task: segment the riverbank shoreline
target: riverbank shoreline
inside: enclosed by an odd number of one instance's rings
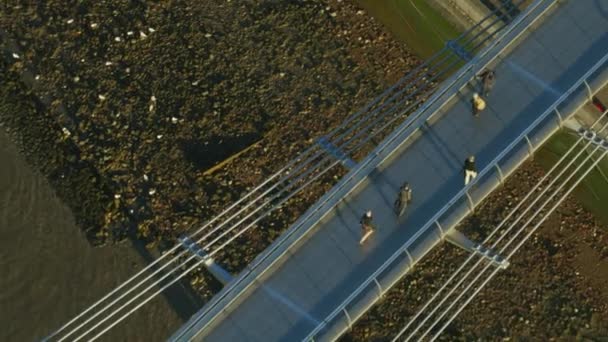
[[[0,341],[27,341],[40,340],[78,314],[147,263],[127,244],[92,248],[75,220],[70,209],[58,197],[46,177],[30,167],[23,155],[4,131],[0,131],[0,246],[2,257],[0,263],[0,320],[3,324]],[[162,296],[151,302],[147,310],[134,314],[127,322],[108,333],[101,341],[138,340],[161,340],[170,336],[173,331],[178,328],[187,317],[179,315],[181,310]],[[164,320],[158,321],[155,317],[162,316]],[[145,329],[132,329],[139,326]]]

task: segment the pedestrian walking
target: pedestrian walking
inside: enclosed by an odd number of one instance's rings
[[[466,187],[469,183],[471,181],[477,177],[477,171],[475,163],[475,157],[472,155],[465,160],[463,169],[464,169],[465,178],[464,182]]]
[[[412,190],[407,181],[401,187],[397,198],[395,202],[395,212],[398,217],[402,216],[408,206],[412,200]]]
[[[486,105],[485,101],[479,94],[475,93],[474,92],[472,99],[472,103],[473,115],[478,118],[480,112],[485,109]]]
[[[478,76],[481,78],[482,87],[481,92],[481,96],[486,97],[490,92],[494,86],[495,82],[495,74],[494,70],[486,69],[483,73]]]
[[[360,222],[362,229],[362,237],[359,244],[363,244],[367,239],[375,230],[372,219],[372,211],[368,210],[363,216],[360,221]]]

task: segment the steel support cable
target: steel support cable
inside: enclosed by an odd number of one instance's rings
[[[295,163],[300,161],[306,154],[310,154],[314,149],[318,149],[318,145],[314,145],[303,152],[274,174],[270,176],[263,183],[259,185],[233,204],[204,225],[191,235],[197,234],[225,215],[231,210],[251,196],[257,191],[262,188],[278,176],[288,171]],[[180,247],[180,245],[176,245],[146,267],[116,288],[111,292],[77,316],[47,337],[47,339],[55,336],[66,328],[79,318],[97,306],[116,292],[121,289],[147,270],[151,268]],[[427,65],[422,63],[416,69],[405,76],[399,81],[388,89],[381,95],[367,105],[363,110],[356,114],[351,116],[340,126],[335,128],[326,136],[330,137],[337,133],[339,129],[344,128],[346,124],[353,121],[357,116],[365,111],[385,97],[389,93],[421,69]],[[323,154],[323,152],[319,151],[313,157],[309,157],[308,162]],[[442,50],[426,62],[431,61],[446,50]],[[302,166],[306,166],[307,162],[303,162]]]
[[[569,149],[542,178],[526,195],[514,208],[484,240],[481,244],[483,245],[487,243],[519,209],[535,192],[552,174],[577,146],[584,138],[580,137]],[[408,322],[391,341],[396,341],[418,318],[437,297],[455,278],[477,254],[472,253],[450,277],[442,286]],[[451,294],[455,288],[459,286],[462,281],[462,279],[444,298],[428,315],[426,319],[422,321],[414,331],[414,334],[437,309]],[[562,169],[557,178],[559,178],[585,150],[592,142],[588,142],[568,164]],[[591,125],[592,129],[601,119],[601,117]],[[524,213],[528,211],[536,202],[535,200],[526,210]],[[608,124],[601,128],[601,132],[608,127]],[[412,334],[409,335],[407,339],[411,338]],[[466,278],[467,274],[463,279]],[[552,182],[549,186],[553,184]]]
[[[358,287],[343,303],[339,305],[339,308],[333,311],[327,317],[324,321],[325,322],[334,317],[341,311],[345,304],[350,302],[356,294],[360,293],[362,290],[371,280],[379,270],[378,270]],[[304,339],[309,340],[313,339],[313,336],[326,324],[320,324]],[[528,9],[528,10],[523,18],[527,18],[531,11],[539,6],[541,2],[537,2],[535,6]],[[398,251],[386,262],[391,262],[395,257],[403,251]],[[413,236],[411,240],[417,239],[420,233],[427,231],[424,229]],[[524,19],[519,19],[518,23],[522,21]],[[441,210],[438,214],[442,214]],[[458,195],[452,200],[455,200]],[[443,212],[446,209],[442,209]]]
[[[301,158],[301,156],[298,156],[298,158],[296,160]],[[286,168],[282,168],[284,169],[290,167],[288,166],[284,167]],[[164,255],[166,255],[171,254],[169,252]],[[110,296],[109,295],[107,296],[106,297],[106,298]],[[140,272],[140,273],[144,273],[142,272],[144,271]],[[59,332],[58,330],[56,333]],[[209,224],[205,225],[208,226],[208,225]],[[237,204],[239,203],[234,203]],[[122,284],[125,285],[127,284]],[[179,247],[178,245],[177,247]],[[313,156],[313,158],[314,158],[314,157]],[[293,163],[292,162],[292,164],[293,164]],[[332,166],[333,168],[333,165]],[[260,185],[260,187],[261,187],[261,186]],[[249,194],[248,193],[248,195],[249,195]],[[199,231],[200,231],[200,230],[199,229]],[[241,231],[241,233],[242,233],[242,232]],[[240,234],[239,233],[239,235],[240,235]],[[174,248],[174,250],[175,250],[175,249]],[[137,275],[136,274],[136,276],[137,276]],[[111,295],[111,294],[110,293],[110,295]],[[102,298],[102,300],[103,300],[103,299]],[[100,299],[100,301],[101,301],[101,300]],[[84,314],[84,313],[83,312],[83,314]],[[76,319],[77,319],[77,318],[76,317]],[[75,319],[74,318],[74,320],[75,320]],[[68,324],[69,324],[69,323],[68,322]]]
[[[483,33],[485,33],[499,21],[503,23],[502,28],[508,26],[512,20],[507,23],[503,22],[504,17],[509,17],[509,12],[505,13],[500,10],[505,8],[508,0],[504,0],[499,8],[496,9],[491,13],[496,14],[496,19],[491,23],[488,26],[484,27],[480,24],[481,30],[475,38],[479,37]],[[493,32],[489,33],[489,36],[492,36],[502,29],[501,27]],[[520,6],[524,0],[520,0],[517,4],[514,4],[514,6]],[[473,40],[468,43],[462,45],[462,47],[466,49],[468,44],[473,42]]]
[[[115,289],[79,315],[66,324],[65,326],[55,332],[47,338],[55,336],[73,322],[107,299],[119,290],[123,288],[132,281],[168,256],[182,246],[177,244],[162,255],[152,263]],[[224,215],[232,209],[243,200],[256,192],[255,190],[260,189],[276,176],[283,172],[285,168],[281,170],[270,177],[270,178],[231,206],[219,215],[204,225],[196,232],[190,235],[192,236],[196,235],[216,221],[220,217]],[[144,280],[140,281],[140,284],[148,280],[175,261],[187,252],[183,251],[149,275]],[[236,217],[249,207],[247,205],[231,216],[228,220],[230,220]],[[279,184],[275,184],[272,188],[266,190],[262,195],[258,196],[254,201],[256,201],[275,188]],[[79,329],[85,324],[100,313],[98,313],[91,318],[74,329],[74,331]],[[131,292],[140,285],[139,284],[118,298],[119,299]],[[102,309],[103,311],[116,302],[116,300]],[[71,335],[73,332],[70,333],[62,337],[61,341]]]
[[[91,317],[86,321],[81,324],[73,330],[77,330],[96,317],[102,312],[113,305],[119,300],[129,293],[133,291],[143,283],[151,278],[156,274],[169,265],[167,262],[162,268],[155,270],[155,272],[151,274],[137,285],[133,288],[125,293],[120,297],[116,299],[111,303],[107,305],[103,308],[101,312],[99,312],[92,317]],[[254,212],[249,214],[246,218],[241,221],[232,227],[237,226],[241,223],[246,219],[250,217],[256,212],[260,210],[265,205],[269,203],[273,200],[279,196],[275,195],[274,197],[266,201],[262,206],[257,208]],[[334,166],[340,162],[338,161],[332,163],[330,167],[324,170],[313,179],[314,180],[321,176]],[[224,221],[220,226],[215,228],[212,232],[209,233],[204,237],[199,240],[203,240],[211,234],[215,232],[224,225],[228,221]],[[177,256],[172,259],[171,262],[175,261],[184,254],[187,253],[184,251]],[[242,213],[243,209],[234,215],[230,218],[233,218]],[[331,160],[331,157],[325,156],[322,162],[327,160]],[[303,178],[301,176],[296,180],[290,184],[294,184]],[[178,266],[169,273],[171,273],[180,268],[183,264]],[[170,274],[168,274],[157,281],[159,282],[166,278]],[[70,333],[62,338],[62,340],[72,334],[74,332],[70,332]],[[261,198],[264,194],[268,193],[268,189],[263,195],[259,196],[255,201]],[[357,137],[364,132],[364,131],[357,133]],[[313,171],[307,171],[306,175],[310,174]],[[349,134],[350,130],[349,131],[342,134]],[[176,245],[173,250],[180,246]],[[186,262],[192,259],[193,258],[189,258]],[[205,246],[204,250],[205,249],[209,246]],[[307,182],[308,185],[311,182]],[[303,187],[300,187],[299,191]],[[277,185],[275,184],[273,188]],[[225,235],[223,233],[222,237]],[[272,207],[276,208],[277,206]],[[216,239],[214,242],[218,240]],[[106,300],[108,296],[107,295]],[[165,254],[166,255],[169,253]],[[142,273],[144,272],[139,272]]]
[[[144,282],[148,280],[168,266],[171,262],[175,261],[184,254],[187,253],[184,251],[176,256],[168,263],[164,265],[159,269],[155,270],[155,272],[151,274],[137,285],[133,288],[111,303],[106,306],[102,311],[110,307],[127,294],[135,290],[140,285]],[[319,177],[325,173],[334,166],[338,164],[338,162],[333,162],[330,167],[324,170],[314,178],[315,180]],[[198,241],[203,240],[223,226],[227,221],[224,221],[220,226],[216,228]],[[256,209],[254,213],[258,211],[265,205],[269,203],[278,197],[276,194],[274,197],[268,200],[261,206]],[[84,322],[73,330],[77,330],[94,318],[102,312],[97,312],[99,313],[90,318],[85,322]],[[276,184],[270,189],[266,190],[266,192],[257,198],[252,202],[254,202],[261,198],[271,190],[278,185]],[[254,214],[250,213],[247,217],[229,229],[239,225],[246,219],[252,216]],[[244,209],[243,209],[232,216],[229,220],[237,216],[242,213]],[[331,157],[325,156],[322,162],[316,164],[318,165],[323,162],[327,160],[331,160]],[[180,246],[176,245],[173,249],[166,253],[165,255],[167,255],[174,250]],[[169,273],[171,273],[180,268],[183,264],[178,266]],[[366,131],[362,131],[356,134],[356,138],[357,137]],[[342,134],[341,136],[349,133],[352,131],[352,127],[350,130]],[[295,183],[304,177],[298,177],[300,178],[290,184],[295,184]],[[167,277],[163,277],[157,281],[160,282]],[[70,333],[62,338],[66,338],[73,333]],[[306,175],[310,174],[313,171],[307,171]],[[196,234],[202,230],[200,228],[199,231],[191,235]],[[299,187],[298,191],[302,189],[304,187]],[[369,124],[366,128],[372,127]],[[192,259],[193,258],[189,258],[186,262]],[[205,250],[209,245],[204,247]],[[206,224],[204,228],[210,224]],[[270,212],[267,210],[266,214]],[[224,233],[221,237],[225,236]],[[308,185],[311,182],[307,182]],[[277,206],[272,207],[276,208]],[[260,220],[256,220],[256,222],[258,221]],[[216,239],[214,242],[218,240]],[[106,300],[108,296],[107,295]]]
[[[555,182],[564,173],[589,145],[589,142],[578,153],[573,160],[570,161],[559,174],[525,210],[507,230],[503,232],[499,239],[490,247],[493,248],[500,242],[513,227],[536,203]],[[409,336],[407,339],[411,338],[418,330],[452,294],[483,260],[483,258],[475,264],[443,298]],[[468,258],[454,273],[429,301],[408,324],[393,341],[400,336],[431,302],[455,277],[477,254],[471,254]],[[492,232],[484,241],[482,244],[485,244],[497,232],[530,196],[547,178],[550,174],[549,172],[518,204],[509,214]],[[570,149],[570,151],[578,144],[578,140]],[[560,164],[556,164],[552,169],[553,171]]]
[[[407,113],[416,106],[420,104],[425,101],[420,100],[416,100],[417,102],[412,103],[410,106],[403,110],[401,114],[395,116],[387,122],[376,131],[371,133],[364,139],[351,148],[351,151],[356,149],[360,147],[365,143],[369,141],[385,129],[392,124],[398,119],[403,116],[403,114]],[[393,107],[387,115],[392,113],[396,107]],[[456,60],[450,64],[450,67],[456,63]],[[379,120],[376,120],[373,124],[378,123]],[[422,112],[418,117],[414,118],[416,119],[421,116]]]
[[[59,341],[63,341],[92,320],[107,310],[127,295],[134,291],[157,274],[174,262],[179,261],[179,258],[189,253],[185,250],[181,251],[181,252],[160,268],[151,273],[145,278],[137,284],[105,306],[68,333],[62,337]],[[160,283],[197,256],[196,254],[191,254],[187,259],[171,269],[165,272],[160,278],[155,280],[152,284],[142,291],[138,293],[135,297],[109,315],[84,334],[78,337],[76,340],[81,338],[93,329],[108,319],[116,314],[116,312],[122,310],[127,305],[131,303],[134,299],[138,298],[150,289]],[[272,199],[268,199],[262,206],[259,206],[231,227],[229,229],[235,227],[243,222],[270,203]],[[340,161],[334,161],[324,172],[338,164]],[[217,230],[214,230],[196,242],[198,243]],[[280,205],[276,205],[265,212],[266,215]],[[181,276],[163,288],[163,290],[181,278]],[[249,225],[253,225],[264,217],[259,217],[257,220]],[[208,253],[209,257],[210,257],[220,250]],[[202,247],[203,250],[208,250],[209,244]],[[195,264],[195,267],[205,261],[201,260]],[[215,239],[214,242],[226,235],[224,234]],[[233,215],[232,217],[238,216],[241,212]],[[181,247],[178,243],[175,247]],[[292,193],[290,198],[296,193]],[[306,184],[310,184],[309,180]],[[190,272],[193,268],[192,268],[187,272]],[[315,177],[314,180],[319,177]]]
[[[608,151],[604,151],[597,160],[594,161],[591,165],[575,182],[550,209],[547,213],[528,233],[516,246],[508,255],[506,259],[510,259],[519,249],[550,215],[567,197],[580,183],[599,163],[608,153]],[[496,275],[499,270],[497,267],[483,282],[479,287],[475,289],[474,293],[466,299],[466,300],[448,320],[432,338],[432,341],[436,339],[439,335],[470,302],[489,281]],[[482,272],[482,273],[486,271],[488,267],[486,266]],[[474,281],[475,281],[480,277],[478,275]]]
[[[187,270],[181,274],[178,278],[171,283],[166,285],[151,296],[145,301],[141,303],[118,319],[114,321],[114,322],[92,338],[91,340],[95,340],[121,321],[142,306],[148,301],[164,290],[174,282],[178,280],[198,266],[198,262],[197,264],[192,266]],[[78,340],[96,327],[94,327],[76,339],[76,341]],[[148,288],[141,293],[147,292],[151,287]],[[133,300],[137,298],[131,299]],[[124,305],[128,305],[128,303]]]
[[[98,305],[113,294],[128,284],[147,270],[157,264],[167,256],[172,254],[180,245],[176,245],[170,250],[164,254],[134,276],[122,284],[114,290],[67,323],[48,337],[50,338],[62,331],[72,323]],[[310,152],[313,148],[309,148],[303,152],[303,154],[297,157],[276,173],[268,178],[267,180],[249,193],[247,194],[202,227],[197,233],[213,223],[223,216],[227,212],[242,202],[253,194],[256,190],[261,188],[268,183],[278,175],[282,173],[296,162],[300,160],[302,156]],[[389,93],[406,80],[414,75],[414,73],[409,73],[394,85],[385,91],[381,96],[377,97],[375,101],[370,102],[366,107],[357,114],[350,116],[342,125],[335,128],[328,136],[331,136],[340,129],[357,117],[360,113],[364,112],[377,103]],[[431,58],[429,62],[433,60],[440,52]],[[420,69],[427,63],[419,65]],[[462,36],[468,34],[465,32]]]
[[[339,307],[343,307],[344,305],[352,300],[354,295],[360,293],[364,287],[373,279],[374,275],[373,275],[360,285]],[[306,338],[306,340],[312,339],[313,337],[325,324],[319,324]],[[325,322],[334,317],[339,313],[338,308],[331,313],[327,317],[324,321]],[[402,251],[398,251],[398,253],[396,253],[388,260],[390,261],[394,259]],[[415,240],[422,231],[413,236],[411,240]],[[530,9],[525,15],[526,18],[529,15]],[[538,6],[539,2],[537,2],[537,5],[535,5],[534,10]],[[340,309],[340,311],[342,310],[344,309]]]
[[[186,251],[182,251],[179,255],[175,256],[170,262],[164,265],[160,268],[156,270],[143,280],[137,285],[129,290],[109,304],[96,314],[91,317],[77,327],[71,332],[63,337],[60,341],[66,338],[71,335],[74,331],[78,330],[87,323],[89,322],[121,299],[128,294],[132,292],[143,283],[151,278],[160,272],[171,263],[175,261],[180,257],[186,253]],[[230,228],[218,238],[217,238],[212,242],[216,242],[220,238],[226,235],[230,230],[239,225],[258,211],[260,210],[267,204],[278,197],[281,193],[281,192],[270,199],[257,208],[251,213],[246,216],[246,217]],[[176,270],[177,270],[182,266],[193,258],[191,257],[183,263],[179,265],[172,270],[167,274],[161,278],[157,280],[158,283],[163,280]],[[335,161],[327,168],[313,178],[315,180],[339,163],[339,161]],[[199,242],[205,239],[212,234],[224,226],[228,221],[224,221],[224,222],[198,241]],[[232,216],[229,220],[237,216],[242,213],[245,208],[242,208],[241,210]],[[269,192],[271,190],[267,190],[265,193],[259,196],[254,201],[254,202],[263,197],[263,195]],[[304,177],[300,176],[297,180],[288,185],[288,187],[293,184],[302,179]],[[331,160],[331,156],[325,156],[322,162],[327,160]],[[355,136],[357,137],[366,131],[361,131]],[[209,244],[202,248],[206,250],[209,247]],[[313,171],[308,171],[304,174],[307,175]],[[301,190],[304,187],[300,187],[297,191]],[[176,245],[173,250],[180,246]],[[214,254],[218,251],[215,251],[209,255]],[[346,132],[343,134],[348,134],[350,130]],[[254,224],[251,224],[247,227],[250,227]],[[275,184],[272,189],[278,184]],[[267,214],[271,211],[267,211],[266,214]],[[276,204],[273,209],[277,207]],[[310,182],[305,183],[309,184]],[[260,220],[256,220],[256,222]],[[283,203],[284,201],[280,202]]]
[[[426,63],[421,64],[394,84],[356,113],[350,116],[337,127],[336,127],[325,136],[329,138],[336,134],[339,130],[343,128],[349,123],[378,103],[396,88],[412,77],[426,66],[430,62],[437,58],[440,54],[448,49],[444,48],[424,62]],[[260,189],[279,175],[285,173],[291,167],[302,159],[306,155],[311,153],[315,149],[319,147],[315,144],[305,150],[299,155],[290,161],[282,168],[269,177],[261,184],[231,205],[199,229],[195,234],[213,223],[223,216],[232,209],[249,197],[255,192]],[[69,325],[96,306],[102,301],[106,299],[116,291],[127,285],[133,279],[140,275],[148,269],[152,267],[174,251],[179,248],[179,244],[158,258],[152,263],[111,292],[77,316],[51,334],[46,338],[51,338],[65,329]],[[323,153],[316,153],[313,159]]]
[[[151,295],[144,299],[142,302],[122,316],[115,320],[110,325],[92,339],[95,339],[123,320],[136,310],[152,299],[157,295],[199,266],[204,261],[200,260],[177,276],[169,283],[165,285]],[[169,273],[165,275],[154,283],[139,293],[133,298],[110,314],[84,333],[77,337],[76,341],[83,337],[113,316],[124,309],[128,305],[148,291],[170,275],[174,271],[180,268],[188,262],[197,256],[192,255]],[[280,206],[286,201],[317,178],[339,163],[339,161],[334,161],[331,165],[314,178],[309,180],[295,191],[275,205],[264,214],[264,216],[272,211],[277,207]],[[207,254],[211,257],[239,236],[241,235],[263,218],[263,215],[252,222],[224,243]],[[226,235],[230,230],[226,230],[221,236],[214,239],[212,243],[216,242],[220,238]],[[373,135],[358,144],[358,146],[372,138]],[[209,243],[201,248],[209,249]],[[232,227],[237,227],[242,221]],[[357,136],[361,134],[360,131]],[[113,305],[115,302],[109,305]]]
[[[143,300],[133,308],[115,320],[108,326],[92,338],[90,340],[95,340],[127,317],[169,287],[189,273],[205,261],[201,259],[177,276],[170,282],[159,289]],[[78,341],[103,323],[126,307],[128,305],[145,293],[158,284],[159,280],[157,282],[149,286],[127,302],[99,322],[93,327],[88,330],[75,339],[74,341]],[[238,233],[230,238],[230,239],[215,250],[211,252],[207,255],[212,256],[247,230],[243,230]],[[173,270],[178,269],[190,260],[194,259],[196,256],[192,255],[187,260]],[[286,198],[281,200],[275,207],[280,205],[290,198]],[[258,218],[249,225],[250,227],[258,222],[262,218]],[[303,188],[313,181],[310,180],[300,188]],[[161,280],[167,277],[170,273],[162,277]],[[334,165],[340,162],[336,161],[335,160]],[[268,212],[274,210],[273,208],[268,210]],[[329,167],[330,169],[333,165]]]
[[[47,337],[47,339],[54,337],[78,319],[107,299],[116,292],[123,288],[145,272],[153,267],[180,247],[181,245],[177,244],[155,260],[119,286],[85,310]],[[196,234],[212,224],[225,215],[231,210],[251,196],[260,189],[261,189],[275,178],[283,173],[293,165],[296,160],[295,158],[283,168],[267,178],[263,183],[259,185],[244,196],[232,204],[222,212],[206,223],[196,232],[193,234]]]
[[[395,117],[388,122],[377,131],[368,135],[366,138],[360,141],[353,147],[349,148],[349,150],[346,149],[347,153],[353,151],[362,146],[362,145],[370,140],[400,117]],[[349,141],[349,142],[362,135],[366,131],[360,131],[353,137]],[[408,109],[404,110],[404,113],[415,106],[422,102],[420,99],[418,102],[412,104]],[[321,176],[337,163],[332,164],[329,168],[321,172],[318,176]],[[379,121],[382,117],[377,119],[368,126],[375,126]],[[392,113],[395,107],[392,107],[390,111],[383,116],[383,117]],[[237,227],[243,222],[239,222],[229,229],[230,230],[235,227]],[[304,187],[301,187],[297,190],[293,192],[296,193]],[[206,245],[204,248],[206,251],[210,245]],[[212,243],[216,241],[215,239]]]
[[[541,212],[550,201],[554,199],[554,198],[569,181],[577,175],[577,174],[591,158],[588,155],[583,162],[581,162],[574,172],[570,173],[566,179],[543,203],[540,208],[533,212],[534,216],[530,217],[510,239],[505,246],[501,247],[499,253],[503,253],[510,245],[528,226],[534,219],[536,219]],[[462,297],[491,265],[488,263],[481,272],[479,272],[473,280],[467,284],[467,285],[457,297],[441,314],[425,332],[421,338],[424,338],[432,329]],[[576,187],[583,177],[579,176],[576,180],[574,187]],[[593,150],[592,155],[601,148],[598,146]],[[504,260],[508,260],[512,255],[511,252]],[[597,163],[592,163],[591,170]],[[552,212],[556,206],[549,211]],[[550,214],[548,214],[543,217],[545,218]],[[602,156],[606,154],[603,152]],[[559,200],[558,204],[562,202]],[[584,174],[586,176],[588,172]]]
[[[503,253],[519,234],[526,229],[530,222],[536,218],[540,212],[561,190],[567,183],[572,178],[576,175],[588,160],[590,160],[590,156],[587,156],[583,162],[581,162],[574,172],[570,173],[566,179],[542,204],[540,208],[535,211],[533,216],[527,220],[519,231],[509,240],[505,246],[501,247],[498,252],[499,254]],[[477,274],[473,281],[469,282],[465,288],[451,303],[432,324],[425,332],[420,339],[424,338],[430,331],[457,302],[464,294],[479,278],[487,269],[492,264],[487,264],[482,271]],[[515,223],[510,225],[508,229],[502,234],[501,239],[492,245],[493,249],[507,233],[510,232],[523,216],[522,214]],[[480,259],[465,276],[464,279],[479,265],[483,259]],[[591,154],[594,154],[601,146],[597,146]],[[549,189],[555,183],[553,182],[543,190]],[[455,287],[459,286],[461,283],[460,281]],[[544,195],[545,191],[538,197]],[[504,259],[508,261],[508,258]]]
[[[501,31],[504,28],[508,26],[508,24],[503,24],[493,32],[489,33],[478,43],[471,48],[470,44],[471,44],[475,43],[475,39],[481,36],[483,34],[488,32],[486,31],[481,31],[476,35],[472,37],[472,39],[462,45],[463,49],[468,50],[466,49],[471,49],[471,51],[475,51],[476,49],[480,47],[491,38]],[[502,18],[498,17],[487,27],[492,27],[497,23],[503,23],[500,19]],[[486,30],[488,29],[483,29]]]

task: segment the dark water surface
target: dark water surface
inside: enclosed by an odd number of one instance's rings
[[[129,243],[114,247],[91,248],[74,221],[69,209],[60,202],[44,178],[30,169],[6,135],[4,131],[0,130],[0,333],[0,341],[28,341],[40,339],[65,323],[143,267],[144,262]],[[164,298],[160,296],[109,332],[102,340],[113,341],[162,341],[181,325],[181,320]]]

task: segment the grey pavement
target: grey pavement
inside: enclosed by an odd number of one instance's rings
[[[472,82],[443,106],[441,116],[422,128],[420,134],[379,165],[346,199],[342,201],[314,227],[305,241],[289,251],[268,275],[226,308],[199,337],[207,341],[294,341],[303,339],[418,230],[463,187],[462,165],[467,155],[476,154],[478,170],[482,168],[509,144],[586,71],[608,52],[608,0],[572,0],[564,2],[548,13],[540,25],[527,33],[515,47],[499,56],[492,63],[497,75],[496,85],[487,98],[487,107],[478,118],[472,117],[470,100],[477,83]],[[397,219],[392,210],[400,184],[407,180],[412,186],[414,199],[403,218]],[[358,245],[361,234],[359,219],[366,209],[372,209],[378,230],[363,246]]]

